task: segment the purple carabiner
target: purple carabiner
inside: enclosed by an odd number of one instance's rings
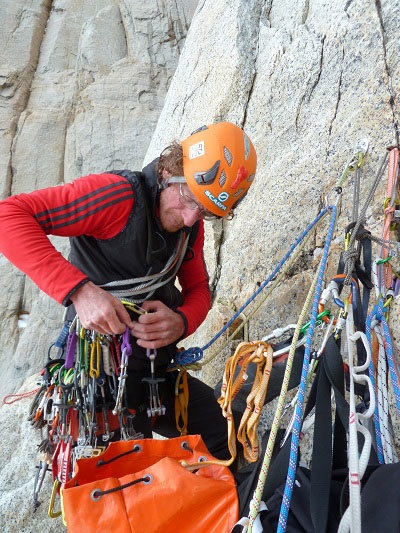
[[[77,336],[75,331],[73,331],[69,333],[67,341],[66,355],[65,360],[65,368],[68,369],[72,368],[74,365],[76,351],[77,343]]]
[[[128,327],[126,327],[126,329],[122,337],[121,351],[125,351],[127,357],[129,357],[132,353],[132,348],[129,339],[130,335],[130,331]]]

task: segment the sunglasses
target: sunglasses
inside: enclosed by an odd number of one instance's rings
[[[183,192],[182,185],[181,183],[179,187],[179,192],[180,196],[179,199],[182,205],[192,210],[199,210],[199,217],[204,220],[209,221],[222,218],[216,215],[204,208],[192,198]]]

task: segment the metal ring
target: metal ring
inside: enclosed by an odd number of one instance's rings
[[[100,489],[96,488],[90,493],[90,497],[92,501],[96,502],[99,501],[102,495]]]
[[[146,474],[143,479],[143,483],[145,484],[149,484],[152,483],[153,479],[153,476],[150,474]]]
[[[142,447],[141,445],[136,443],[136,445],[135,443],[132,449],[133,452],[140,452],[142,451]]]
[[[208,460],[206,456],[201,456],[198,458],[198,462],[207,462],[207,460]]]
[[[182,441],[180,445],[182,449],[183,449],[192,453],[193,453],[193,450],[190,448],[189,443],[188,441]]]

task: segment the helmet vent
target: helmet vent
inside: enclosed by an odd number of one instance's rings
[[[242,188],[236,191],[235,192],[233,195],[235,197],[237,197],[241,195],[242,193],[243,195],[244,189]]]
[[[225,159],[229,166],[231,166],[233,159],[233,158],[232,154],[226,146],[224,146],[224,155]]]
[[[207,130],[208,129],[206,125],[204,125],[200,127],[192,132],[191,135],[195,135],[197,133],[201,131]]]
[[[247,135],[244,132],[244,148],[245,158],[246,160],[249,158],[250,154],[250,149],[251,151],[250,145],[250,141]]]
[[[254,180],[255,176],[254,172],[253,174],[252,174],[248,177],[247,181],[250,183]]]
[[[221,188],[223,187],[226,182],[227,177],[225,172],[226,171],[222,170],[219,179],[219,184]]]

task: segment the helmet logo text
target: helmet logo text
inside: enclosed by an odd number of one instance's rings
[[[222,210],[224,211],[228,208],[221,202],[227,200],[229,196],[228,194],[223,192],[219,194],[218,198],[216,198],[209,190],[205,190],[205,194],[214,204]]]

